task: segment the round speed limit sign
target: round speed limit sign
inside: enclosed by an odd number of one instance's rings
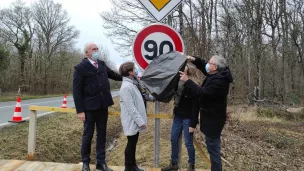
[[[184,46],[183,41],[180,35],[172,28],[166,25],[162,24],[154,24],[145,28],[137,34],[137,35],[133,44],[133,54],[135,59],[139,66],[143,69],[145,69],[148,65],[155,57],[174,50],[177,51],[184,53]]]

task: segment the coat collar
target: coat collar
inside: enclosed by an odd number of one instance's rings
[[[135,81],[128,77],[123,77],[123,81],[129,82],[133,84],[134,82]]]
[[[90,69],[91,70],[97,71],[96,70],[98,71],[96,72],[100,72],[103,68],[104,66],[105,68],[104,62],[100,60],[97,60],[98,65],[98,69],[93,66],[87,57],[83,59],[81,63],[86,67]]]

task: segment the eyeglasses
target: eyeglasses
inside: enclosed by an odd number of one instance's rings
[[[217,66],[215,63],[207,62],[210,64]]]

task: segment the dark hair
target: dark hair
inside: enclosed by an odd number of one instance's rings
[[[121,64],[119,68],[119,72],[122,76],[127,77],[125,76],[129,76],[129,72],[134,70],[134,68],[135,66],[133,62],[126,62],[122,64]]]

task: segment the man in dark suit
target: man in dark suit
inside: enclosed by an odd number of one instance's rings
[[[96,125],[97,136],[96,145],[96,170],[107,171],[112,171],[112,169],[108,168],[105,159],[105,151],[106,135],[108,115],[108,107],[114,104],[113,101],[110,90],[110,86],[108,78],[118,81],[122,81],[122,76],[118,74],[109,68],[103,61],[99,60],[101,55],[96,44],[92,43],[88,43],[84,49],[86,56],[79,64],[75,66],[74,70],[73,83],[73,96],[77,113],[79,119],[84,122],[84,129],[82,139],[81,154],[83,165],[82,171],[90,171],[89,165],[90,161],[91,143],[94,132],[95,126]]]

